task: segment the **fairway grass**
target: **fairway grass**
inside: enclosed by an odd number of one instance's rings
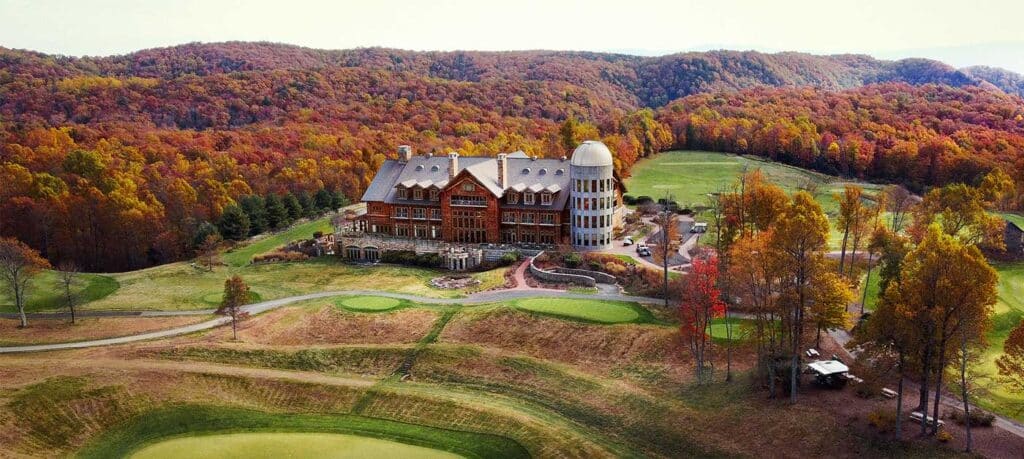
[[[370,312],[380,312],[394,309],[402,305],[402,301],[392,298],[372,296],[358,296],[338,299],[335,303],[338,306],[351,311]]]
[[[718,341],[726,342],[730,340],[730,335],[732,341],[740,341],[745,339],[750,333],[754,325],[754,320],[731,317],[729,319],[723,318],[719,318],[713,319],[708,327],[708,333],[713,340]]]
[[[778,185],[790,195],[810,183],[817,186],[816,199],[833,222],[838,212],[838,204],[833,195],[842,193],[846,184],[854,184],[862,187],[868,195],[877,193],[884,186],[870,183],[844,181],[843,179],[755,157],[720,153],[696,151],[670,151],[637,161],[631,171],[632,176],[626,179],[625,184],[631,196],[648,196],[656,200],[670,193],[682,207],[693,209],[707,205],[707,194],[730,190],[744,169],[751,171],[759,168],[768,180]],[[835,250],[841,245],[842,235],[833,225],[830,229],[829,246]],[[709,228],[709,236],[701,239],[704,244],[713,244],[714,228]]]
[[[225,279],[238,274],[250,287],[256,298],[265,301],[310,293],[349,290],[373,290],[440,298],[459,298],[465,296],[466,291],[438,289],[429,285],[430,279],[447,273],[439,270],[391,265],[364,266],[348,264],[336,256],[326,256],[300,262],[258,264],[239,267],[219,266],[211,271],[182,262],[159,266],[142,270],[110,275],[120,286],[116,291],[100,299],[82,305],[84,309],[101,310],[197,310],[215,307],[221,298]],[[498,268],[494,270],[472,274],[484,285],[493,286],[497,282],[503,282],[505,271],[509,268]]]
[[[199,405],[178,405],[146,412],[94,439],[78,454],[80,458],[133,457],[157,458],[164,457],[252,457],[238,449],[230,451],[234,456],[208,455],[204,449],[180,450],[187,455],[150,455],[170,450],[160,445],[167,441],[184,440],[181,446],[201,447],[214,445],[208,441],[226,439],[217,437],[228,434],[306,434],[317,433],[354,435],[360,448],[369,445],[369,439],[379,439],[386,448],[380,451],[394,454],[374,455],[369,457],[408,457],[401,453],[424,450],[433,454],[417,457],[529,457],[527,451],[515,441],[500,436],[439,428],[354,415],[308,414],[275,414],[245,409]],[[271,456],[276,457],[323,457],[301,454],[315,452],[301,448],[291,455]],[[411,445],[421,447],[417,450],[405,449]],[[146,452],[151,446],[159,449]],[[290,440],[291,445],[299,444]],[[316,442],[322,444],[323,438]]]
[[[537,313],[559,317],[604,324],[632,323],[652,320],[649,312],[632,303],[583,299],[572,299],[535,298],[515,301],[514,305],[520,309]]]
[[[39,274],[30,281],[26,306],[26,312],[33,312],[60,309],[66,309],[66,303],[58,283],[58,275],[56,271],[47,270]],[[77,284],[73,289],[78,305],[83,304],[105,298],[119,289],[119,283],[114,277],[107,275],[81,273]],[[0,289],[0,312],[16,312],[16,307],[12,298],[4,289]]]
[[[301,239],[312,239],[314,232],[332,233],[334,229],[330,222],[330,216],[326,216],[317,219],[294,225],[286,230],[257,239],[248,244],[225,253],[223,257],[224,262],[231,266],[236,267],[248,265],[254,256],[262,254],[285,245],[290,242]]]
[[[150,445],[131,455],[130,459],[187,459],[200,455],[207,459],[248,458],[322,458],[326,459],[399,457],[413,459],[446,459],[462,457],[455,454],[428,448],[372,438],[342,434],[308,433],[243,433],[177,438]]]
[[[1015,263],[998,263],[993,265],[999,275],[999,282],[997,286],[997,301],[992,318],[992,328],[986,336],[989,345],[980,357],[979,370],[993,387],[984,395],[978,399],[978,403],[983,407],[1024,422],[1024,413],[1018,409],[1024,404],[1024,394],[1012,392],[998,382],[998,371],[994,361],[1003,354],[1003,346],[1010,333],[1024,318],[1024,261]]]

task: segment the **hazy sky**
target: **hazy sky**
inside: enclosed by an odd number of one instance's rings
[[[913,55],[938,58],[959,66],[986,63],[1024,72],[1024,0],[865,0],[847,1],[825,0],[604,1],[519,0],[515,1],[460,0],[415,1],[389,0],[338,1],[316,0],[158,0],[0,0],[0,46],[71,55],[106,55],[196,41],[261,40],[332,49],[375,46],[420,50],[474,49],[479,50],[564,49],[660,54],[678,51],[726,48],[772,51],[793,50],[820,53],[862,53],[891,58]]]

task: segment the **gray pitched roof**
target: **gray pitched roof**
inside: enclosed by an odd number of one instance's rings
[[[362,201],[381,201],[391,203],[395,202],[396,186],[400,184],[406,187],[418,186],[423,188],[436,187],[442,190],[449,182],[448,170],[449,158],[445,156],[420,156],[413,157],[407,164],[393,160],[386,160],[362,197]],[[538,196],[536,206],[523,206],[521,200],[517,207],[564,208],[570,190],[569,161],[554,159],[532,159],[519,151],[508,156],[508,180],[507,187],[518,191],[529,190],[537,192],[545,190],[555,193],[555,199],[551,206],[540,206]],[[496,196],[500,198],[504,196],[505,192],[498,183],[497,162],[493,157],[458,157],[458,173],[465,171],[470,174]]]

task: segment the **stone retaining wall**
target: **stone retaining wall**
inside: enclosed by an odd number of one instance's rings
[[[592,278],[601,283],[616,284],[617,282],[617,278],[609,274],[601,272],[588,270],[564,268],[556,268],[553,270],[557,273],[579,275]]]
[[[595,287],[597,282],[593,277],[583,275],[564,273],[544,270],[537,267],[534,262],[534,258],[531,258],[529,264],[529,270],[531,274],[538,278],[549,282],[560,283],[570,283],[590,287]]]

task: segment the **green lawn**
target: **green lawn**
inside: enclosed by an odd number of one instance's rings
[[[333,232],[333,227],[330,222],[330,217],[328,216],[295,225],[282,232],[266,235],[248,244],[225,253],[223,257],[224,262],[231,266],[236,267],[248,265],[254,256],[259,255],[285,245],[290,242],[301,239],[310,239],[316,231],[327,233]]]
[[[980,369],[992,382],[996,382],[997,369],[994,362],[1003,352],[1003,345],[1011,330],[1024,319],[1024,262],[993,264],[999,274],[999,283],[997,287],[998,301],[995,307],[992,323],[992,328],[987,335],[989,346],[981,358]],[[996,384],[989,395],[978,401],[982,406],[1015,418],[1024,421],[1024,412],[1014,411],[1011,407],[1024,405],[1024,394],[1013,393]]]
[[[729,341],[730,334],[729,325],[731,325],[731,340],[736,341],[745,339],[750,334],[750,330],[754,327],[754,320],[731,317],[727,320],[725,317],[713,319],[708,327],[708,333],[714,341]]]
[[[31,280],[25,311],[32,312],[65,308],[66,303],[58,283],[58,274],[54,271],[44,271]],[[84,304],[104,298],[118,290],[119,284],[115,277],[108,275],[83,273],[79,275],[79,283],[74,289],[78,304]],[[0,289],[0,311],[7,312],[12,312],[16,310],[13,298],[4,289]]]
[[[873,194],[881,189],[882,185],[845,181],[839,178],[755,157],[700,151],[669,151],[637,162],[631,171],[632,176],[626,179],[625,184],[631,196],[649,196],[656,200],[670,193],[681,206],[693,208],[706,205],[707,194],[730,189],[745,167],[749,170],[760,169],[767,179],[780,186],[788,193],[794,193],[810,182],[817,186],[816,198],[833,221],[838,211],[838,203],[834,198],[834,194],[841,194],[846,183],[854,183],[864,188],[866,194]],[[841,245],[842,234],[833,227],[830,236],[830,247],[837,248]],[[708,236],[702,237],[702,243],[708,244],[713,243],[714,228],[709,228]]]
[[[1011,213],[1000,213],[1000,216],[1007,220],[1012,222],[1016,224],[1020,228],[1024,229],[1024,215],[1017,214]]]
[[[131,459],[183,459],[195,457],[196,453],[201,453],[202,457],[211,459],[244,457],[251,458],[336,458],[369,457],[397,457],[417,459],[442,458],[459,458],[460,456],[444,451],[375,438],[342,434],[318,433],[235,433],[176,438],[148,446],[130,455]]]
[[[345,309],[354,311],[371,312],[379,312],[394,309],[402,305],[402,301],[396,299],[383,297],[369,296],[360,296],[354,297],[342,298],[335,301],[336,305]]]
[[[254,299],[269,300],[302,294],[336,290],[374,290],[403,293],[432,297],[456,298],[465,296],[465,291],[437,289],[429,285],[430,279],[447,273],[439,270],[391,265],[363,266],[351,265],[334,256],[325,256],[301,262],[260,264],[239,267],[219,266],[212,271],[193,266],[188,262],[179,262],[130,272],[106,275],[110,283],[119,288],[82,305],[83,309],[104,310],[186,310],[209,309],[219,304],[225,279],[233,275],[240,275],[252,289]],[[498,268],[491,271],[473,274],[487,289],[503,281],[504,272],[509,268]],[[60,308],[62,304],[58,303],[41,303],[33,310],[51,310]],[[40,279],[37,292],[45,291],[52,295],[54,290]],[[11,312],[15,307],[0,301],[0,311]]]
[[[542,314],[605,324],[647,322],[654,321],[648,311],[633,303],[584,299],[533,298],[518,300],[512,304],[521,309]]]
[[[406,453],[424,451],[409,449],[409,445],[419,446],[436,455],[418,457],[449,457],[453,454],[466,457],[528,457],[527,451],[515,441],[499,436],[438,428],[353,415],[309,414],[276,414],[243,409],[197,405],[181,405],[150,411],[110,430],[88,444],[77,456],[84,458],[127,457],[138,451],[142,457],[253,457],[234,448],[235,456],[210,456],[206,448],[218,448],[210,452],[215,455],[220,449],[210,442],[228,440],[220,434],[255,433],[319,433],[344,434],[382,439],[385,443],[379,443],[385,456],[406,457]],[[314,454],[313,445],[322,446],[327,437],[321,437],[287,455],[266,455],[271,449],[258,450],[260,457],[324,457]],[[176,445],[193,449],[171,450],[162,442],[175,439],[186,440]],[[369,441],[348,443],[362,447],[370,445]],[[245,442],[235,444],[240,448],[248,448]],[[297,444],[294,437],[287,443],[293,446]],[[240,437],[229,441],[246,440]],[[150,444],[158,449],[149,450]]]

